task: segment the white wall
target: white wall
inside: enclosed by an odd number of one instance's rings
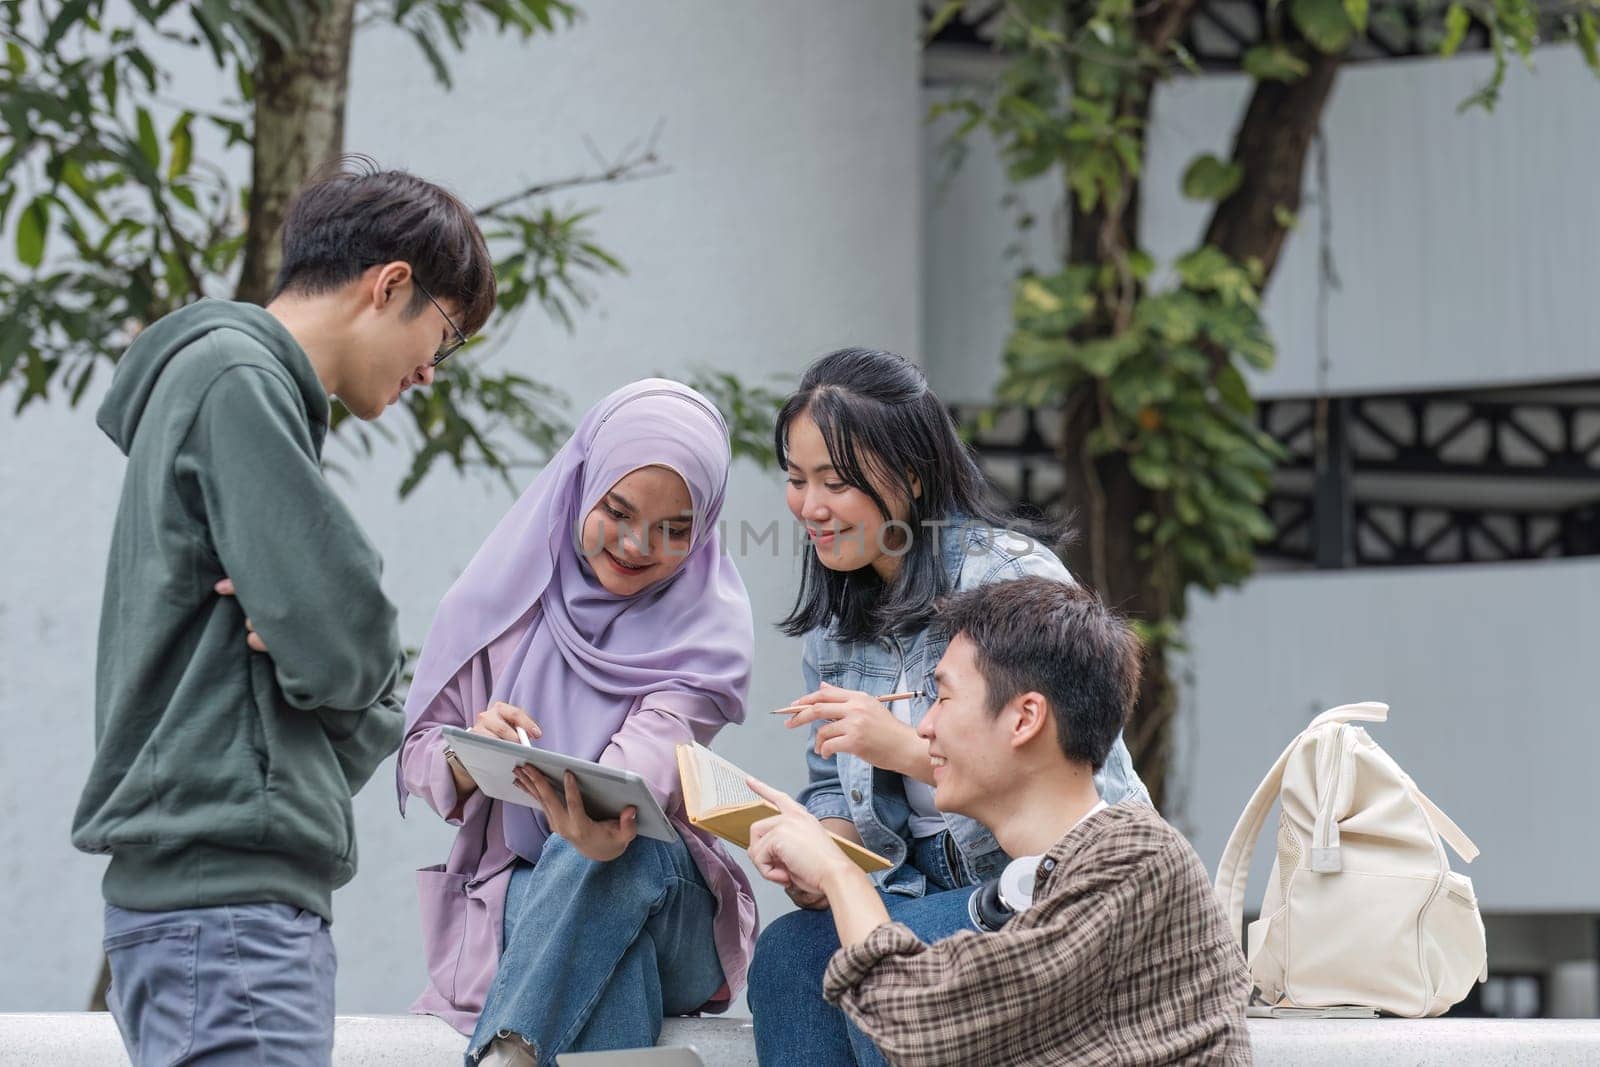
[[[599,205],[598,240],[626,263],[630,275],[599,284],[595,309],[580,316],[575,337],[530,311],[502,357],[569,392],[574,412],[638,376],[708,364],[763,380],[846,342],[916,351],[918,338],[919,124],[917,21],[912,5],[825,0],[808,4],[682,2],[664,6],[593,0],[577,28],[529,44],[482,38],[458,61],[455,93],[439,91],[407,38],[366,31],[356,45],[347,145],[446,183],[476,203],[533,181],[592,170],[583,135],[610,153],[665,120],[661,151],[672,173],[649,181],[576,193],[562,202]],[[77,411],[56,408],[0,418],[0,533],[8,563],[0,577],[0,895],[0,1010],[73,1010],[85,1004],[98,961],[101,861],[71,851],[70,819],[91,753],[93,665],[101,583],[123,460],[93,426],[93,396]],[[362,871],[335,899],[340,1011],[403,1011],[424,977],[411,870],[444,858],[449,835],[421,804],[404,823],[395,815],[389,764],[356,800]],[[403,640],[420,645],[434,605],[511,499],[498,486],[436,474],[404,504],[394,499],[403,457],[389,447],[368,463],[331,450],[353,473],[339,484],[387,560],[386,589],[400,606]],[[759,625],[752,709],[780,706],[799,687],[798,648],[769,625],[786,611],[795,584],[786,539],[784,556],[741,559]],[[771,780],[794,789],[803,782],[802,742],[759,713],[717,747]],[[725,517],[761,526],[785,514],[776,474],[740,464]],[[769,919],[787,900],[763,885],[760,900]]]
[[[1185,688],[1179,728],[1180,819],[1206,865],[1214,872],[1229,833],[1255,787],[1284,747],[1319,711],[1345,703],[1376,699],[1391,704],[1389,722],[1367,726],[1370,734],[1483,851],[1470,867],[1451,861],[1473,879],[1484,911],[1600,912],[1600,859],[1593,848],[1592,821],[1600,803],[1595,754],[1600,751],[1600,677],[1593,654],[1600,636],[1600,559],[1513,564],[1263,575],[1239,590],[1196,599],[1188,628],[1193,676]],[[1256,856],[1247,906],[1258,907],[1277,825],[1273,815]]]
[[[1457,105],[1489,74],[1486,56],[1370,64],[1341,71],[1323,119],[1328,152],[1333,255],[1342,283],[1329,302],[1329,391],[1356,392],[1595,375],[1600,306],[1592,297],[1594,260],[1600,248],[1600,213],[1593,205],[1593,175],[1600,170],[1600,140],[1594,136],[1600,86],[1571,47],[1538,51],[1536,73],[1513,66],[1498,110],[1457,115]],[[1009,279],[1018,267],[1002,258],[1000,198],[1009,190],[990,144],[975,138],[966,168],[926,208],[925,344],[937,383],[951,401],[984,399],[992,389],[1009,323]],[[1177,195],[1184,166],[1200,151],[1226,156],[1250,87],[1243,76],[1178,77],[1159,88],[1153,106],[1141,225],[1146,244],[1163,264],[1195,244],[1209,209]],[[1309,197],[1267,294],[1266,317],[1279,347],[1279,365],[1259,383],[1266,396],[1316,390],[1319,210]],[[1036,183],[1023,192],[1044,224],[1061,199],[1053,185]],[[924,137],[929,168],[948,122],[942,122]],[[1034,249],[1052,236],[1047,225],[1027,243]]]

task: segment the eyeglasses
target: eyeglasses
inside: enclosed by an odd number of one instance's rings
[[[430,367],[436,367],[466,344],[468,339],[426,287],[414,278],[414,282],[439,312],[455,335],[454,339],[448,340],[441,344],[430,363]]]

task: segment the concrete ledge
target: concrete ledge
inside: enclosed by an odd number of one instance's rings
[[[126,1067],[129,1063],[114,1022],[108,1013],[0,1013],[0,1067],[63,1067],[82,1064],[97,1067]],[[433,1067],[461,1063],[467,1040],[440,1019],[423,1016],[377,1016],[343,1015],[336,1019],[334,1063],[338,1067]],[[756,1067],[752,1030],[747,1018],[673,1018],[665,1021],[660,1045],[695,1047],[709,1065],[716,1067]]]
[[[1296,1020],[1250,1019],[1249,1023],[1256,1064],[1307,1067],[1399,1067],[1403,1065],[1437,1065],[1441,1067],[1500,1067],[1504,1065],[1590,1065],[1600,1063],[1600,1020],[1390,1019],[1360,1020]]]
[[[1250,1020],[1250,1028],[1257,1064],[1303,1067],[1393,1067],[1423,1065],[1446,1067],[1486,1067],[1512,1064],[1585,1065],[1600,1063],[1600,1020]],[[85,1013],[0,1014],[0,1067],[58,1067],[66,1064],[127,1065],[115,1025],[108,1015]],[[442,1065],[459,1063],[466,1041],[438,1019],[412,1016],[339,1016],[333,1063],[339,1067]],[[747,1018],[667,1019],[660,1044],[695,1047],[710,1067],[755,1067],[751,1029]]]

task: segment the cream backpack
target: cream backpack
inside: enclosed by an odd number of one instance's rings
[[[1451,871],[1441,839],[1468,863],[1479,850],[1356,722],[1385,722],[1388,705],[1361,702],[1324,711],[1286,748],[1253,795],[1229,839],[1219,865],[1215,891],[1236,936],[1242,924],[1247,876],[1257,838],[1276,800],[1282,804],[1276,856],[1258,920],[1248,929],[1247,960],[1260,997],[1269,1005],[1304,1009],[1361,1006],[1404,1017],[1438,1016],[1460,1000],[1486,975],[1485,932],[1470,879]]]

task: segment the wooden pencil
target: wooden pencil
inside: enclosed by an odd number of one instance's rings
[[[924,695],[922,690],[902,692],[884,695],[875,698],[880,702],[885,704],[909,699],[915,699]],[[773,710],[770,714],[792,716],[812,705],[796,705]]]

